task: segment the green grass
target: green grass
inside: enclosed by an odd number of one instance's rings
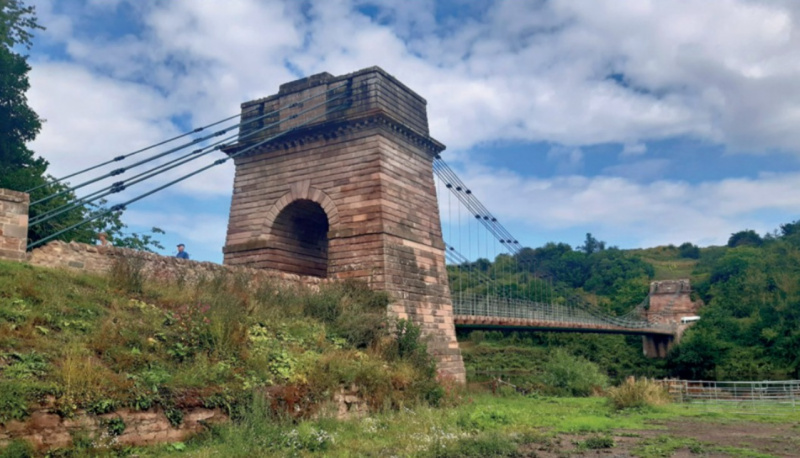
[[[737,457],[760,458],[774,458],[776,455],[762,453],[757,451],[739,447],[723,446],[717,446],[691,438],[682,438],[666,435],[661,435],[656,437],[643,440],[634,450],[635,455],[642,458],[650,458],[669,457],[679,450],[686,450],[692,454],[698,455],[719,454],[725,454],[725,456]]]
[[[193,407],[221,407],[231,414],[260,387],[294,387],[282,393],[301,393],[287,405],[302,401],[304,414],[310,414],[327,401],[341,384],[355,385],[375,409],[412,405],[418,402],[439,402],[442,389],[434,379],[435,369],[415,326],[397,322],[397,333],[385,313],[388,297],[356,282],[325,286],[316,291],[270,284],[251,284],[247,278],[221,274],[191,286],[150,280],[134,263],[115,266],[110,276],[93,276],[0,261],[0,423],[24,419],[43,402],[52,411],[69,418],[81,409],[98,415],[122,408],[142,410],[157,406],[171,412]]]
[[[540,446],[558,451],[564,435],[575,437],[578,450],[613,450],[612,437],[634,437],[662,422],[683,418],[720,424],[733,422],[800,423],[800,412],[780,417],[704,411],[692,406],[671,405],[615,411],[604,397],[571,398],[542,395],[542,389],[524,397],[511,390],[500,390],[501,396],[440,386],[433,379],[432,367],[412,326],[389,327],[385,319],[385,298],[355,285],[341,285],[314,292],[263,285],[257,289],[239,277],[209,278],[195,288],[130,278],[94,277],[0,261],[0,422],[25,418],[31,408],[47,398],[56,399],[50,409],[68,418],[81,408],[98,415],[121,408],[145,409],[161,405],[179,423],[178,408],[194,406],[224,407],[236,419],[185,443],[138,449],[92,450],[85,440],[68,454],[204,457],[209,456],[517,456]],[[347,421],[293,415],[272,409],[253,393],[264,387],[294,387],[302,390],[308,413],[325,410],[331,394],[339,385],[355,383],[373,406],[372,417]],[[639,456],[665,456],[679,449],[726,453],[735,456],[768,456],[743,448],[719,448],[690,439],[662,436],[637,439]],[[529,357],[548,357],[538,349],[515,347],[504,356],[495,349],[473,346],[484,365],[496,354],[507,367],[527,368]],[[15,443],[0,456],[24,450],[24,444]],[[125,425],[108,423],[109,432],[118,433]]]
[[[764,457],[769,455],[740,447],[721,447],[693,439],[662,435],[641,438],[641,432],[658,428],[657,423],[685,419],[713,421],[724,417],[710,417],[700,410],[678,406],[672,406],[617,412],[602,398],[563,398],[512,396],[500,397],[478,392],[467,396],[461,404],[445,408],[419,407],[386,412],[366,418],[346,421],[312,420],[296,423],[254,413],[246,414],[242,423],[222,426],[200,439],[192,441],[179,453],[164,447],[143,451],[141,456],[199,457],[222,456],[240,457],[253,456],[329,456],[333,457],[388,456],[446,457],[451,456],[522,456],[520,451],[533,446],[559,451],[564,443],[562,435],[582,438],[575,442],[577,451],[604,449],[614,453],[614,436],[638,438],[633,450],[637,456],[649,457],[671,456],[675,451],[684,450],[698,454],[720,453],[745,457]],[[768,421],[766,417],[753,417],[731,413],[723,416],[731,421]],[[800,418],[800,412],[780,420],[785,423],[796,423]]]

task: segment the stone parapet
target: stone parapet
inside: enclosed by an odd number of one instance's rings
[[[303,276],[271,269],[256,269],[244,266],[230,266],[183,259],[130,249],[111,246],[97,246],[74,242],[53,241],[32,251],[29,257],[29,263],[37,266],[55,268],[64,268],[94,274],[108,274],[118,261],[139,262],[143,273],[149,277],[156,280],[193,284],[202,279],[208,279],[220,274],[231,274],[244,275],[253,280],[271,280],[283,283],[310,286],[318,285],[327,281],[317,277]]]
[[[26,256],[28,225],[29,195],[26,193],[4,189],[0,189],[0,259],[4,259],[20,261],[25,260]]]

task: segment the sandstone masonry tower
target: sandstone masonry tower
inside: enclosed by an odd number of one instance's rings
[[[466,375],[456,339],[432,165],[433,158],[445,147],[429,136],[425,100],[380,68],[374,67],[338,77],[323,73],[282,85],[278,94],[242,104],[243,122],[286,107],[278,114],[242,127],[239,143],[226,151],[231,155],[266,138],[313,120],[277,139],[235,157],[236,174],[224,258],[224,264],[276,269],[299,274],[342,279],[366,280],[372,288],[389,292],[395,298],[388,313],[417,322],[429,338],[428,348],[437,359],[439,371],[463,382]],[[280,120],[286,121],[265,131],[249,136],[255,130]],[[302,115],[292,117],[327,100],[322,106]],[[313,95],[320,96],[298,104]]]
[[[674,325],[674,335],[649,335],[643,336],[643,350],[645,355],[652,358],[665,358],[669,350],[680,341],[684,331],[694,323],[682,323],[681,318],[697,315],[700,304],[692,302],[690,297],[691,287],[688,279],[676,280],[655,281],[650,283],[649,306],[644,318],[653,323]]]

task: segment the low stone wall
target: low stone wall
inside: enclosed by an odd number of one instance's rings
[[[130,249],[111,246],[96,246],[74,242],[54,241],[33,250],[28,256],[28,262],[33,265],[54,268],[63,268],[95,274],[110,273],[115,263],[123,260],[127,262],[140,262],[142,270],[148,278],[156,280],[193,284],[203,278],[210,278],[222,274],[247,275],[251,280],[262,281],[278,281],[284,284],[314,286],[329,281],[322,278],[298,275],[274,270],[231,266],[183,259]]]
[[[195,408],[184,411],[183,422],[177,427],[173,427],[161,409],[155,408],[147,411],[134,411],[123,409],[112,413],[96,416],[80,411],[71,419],[64,419],[46,409],[35,411],[24,421],[10,421],[0,427],[0,447],[7,445],[11,440],[20,439],[30,441],[37,449],[48,449],[72,446],[74,435],[88,435],[97,446],[126,445],[150,445],[160,443],[181,441],[205,429],[205,425],[225,421],[229,418],[218,409]],[[115,419],[121,419],[125,426],[121,434],[115,436],[109,433],[109,424]]]
[[[142,446],[182,441],[203,430],[211,424],[227,422],[229,418],[219,409],[193,408],[183,410],[183,419],[180,425],[176,427],[171,425],[163,410],[157,407],[144,411],[135,411],[128,409],[121,409],[109,414],[93,415],[80,410],[71,418],[65,419],[51,412],[53,406],[37,409],[24,421],[12,420],[0,425],[0,448],[5,447],[10,441],[19,439],[28,441],[38,449],[43,450],[72,446],[75,435],[89,436],[96,447],[120,445]],[[354,384],[349,387],[342,386],[332,397],[334,409],[325,414],[341,420],[363,417],[369,415],[370,411],[368,404]],[[115,435],[110,432],[110,425],[121,420],[125,429]],[[267,392],[267,399],[271,397]]]

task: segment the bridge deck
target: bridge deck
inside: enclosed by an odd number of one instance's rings
[[[635,328],[606,324],[579,322],[558,321],[538,319],[495,317],[468,315],[454,315],[454,323],[457,328],[490,329],[561,331],[626,334],[639,335],[673,335],[675,330],[661,327],[657,328]]]
[[[467,296],[453,295],[454,324],[459,327],[484,328],[506,328],[605,333],[615,333],[645,335],[673,335],[676,331],[676,327],[666,323],[654,323],[635,316],[612,316],[586,305],[572,305],[530,301],[504,297],[480,296]]]

